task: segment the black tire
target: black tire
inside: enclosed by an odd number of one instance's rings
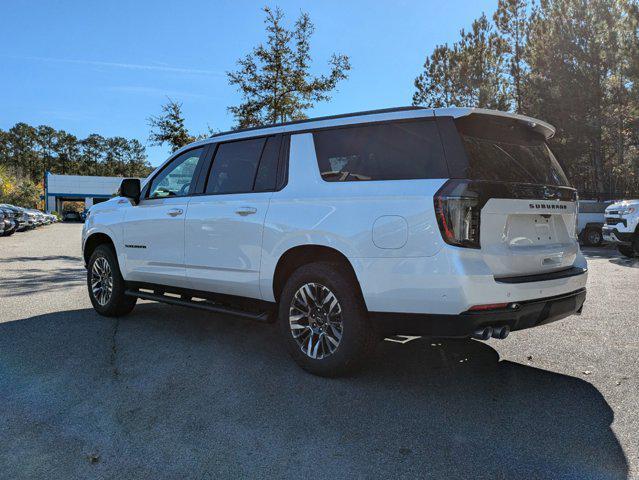
[[[120,271],[116,255],[111,246],[107,245],[99,245],[90,257],[87,267],[87,286],[90,299],[94,308],[98,314],[109,317],[123,316],[131,312],[135,306],[137,298],[125,295],[125,283]],[[92,275],[94,264],[100,259],[105,259],[110,268],[112,283],[112,290],[110,298],[103,305],[96,297],[92,288]]]
[[[622,245],[618,245],[618,251],[623,255],[630,258],[634,258],[636,254],[634,248],[631,246]]]
[[[585,245],[590,246],[600,246],[603,239],[601,230],[597,228],[588,228],[584,233],[583,237]]]
[[[301,368],[315,375],[330,377],[345,375],[357,371],[374,350],[379,338],[370,324],[362,297],[355,279],[344,267],[338,264],[319,262],[300,266],[290,277],[286,283],[280,297],[278,319],[280,330],[291,356]],[[324,286],[335,296],[341,309],[342,334],[335,351],[322,358],[312,358],[303,351],[301,346],[293,336],[289,321],[289,312],[295,295],[301,287],[309,283]]]

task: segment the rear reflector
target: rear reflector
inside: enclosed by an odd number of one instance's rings
[[[489,310],[504,309],[508,307],[509,303],[497,303],[493,304],[489,304],[477,305],[471,307],[468,311],[484,311]]]

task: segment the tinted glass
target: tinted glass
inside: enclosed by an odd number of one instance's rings
[[[277,172],[279,155],[281,140],[281,136],[276,137],[269,137],[264,148],[255,180],[254,191],[266,191],[275,190],[277,179]]]
[[[200,158],[204,150],[203,148],[198,148],[184,153],[176,158],[153,179],[149,191],[149,198],[155,198],[176,197],[188,195],[194,183],[194,175]]]
[[[252,192],[253,185],[258,164],[265,142],[265,138],[254,139],[220,144],[217,149],[206,187],[206,193],[211,194],[236,193]]]
[[[413,121],[317,131],[314,135],[315,147],[320,171],[323,179],[330,182],[438,178],[446,178],[448,175],[441,143],[435,121]]]
[[[459,119],[455,122],[465,148],[469,163],[468,177],[472,179],[565,186],[570,186],[562,169],[546,143],[544,136],[518,122],[484,115],[474,115]]]

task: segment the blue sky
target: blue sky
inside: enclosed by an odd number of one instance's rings
[[[232,126],[233,120],[225,108],[239,102],[239,94],[227,82],[225,72],[233,69],[236,61],[265,38],[262,7],[280,5],[291,24],[302,9],[309,13],[316,28],[312,41],[313,69],[318,73],[327,72],[327,60],[333,52],[349,55],[352,67],[349,79],[341,83],[330,102],[317,105],[307,114],[315,116],[411,104],[414,77],[419,74],[425,58],[436,44],[457,40],[459,28],[466,28],[484,11],[490,15],[495,10],[496,0],[433,1],[329,0],[301,2],[289,1],[181,1],[149,0],[127,1],[41,0],[41,1],[0,1],[0,128],[5,129],[20,121],[35,125],[47,124],[82,137],[94,132],[107,136],[118,135],[138,139],[146,145],[148,136],[147,117],[158,113],[167,96],[182,102],[188,129],[194,134],[206,131],[208,127],[225,130]],[[155,166],[167,156],[168,148],[147,147],[149,159]]]

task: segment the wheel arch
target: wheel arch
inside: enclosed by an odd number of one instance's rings
[[[584,226],[583,231],[590,229],[602,229],[603,225],[603,223],[593,222],[589,222]]]
[[[110,245],[113,249],[117,257],[117,253],[115,248],[115,244],[110,236],[105,233],[101,232],[95,232],[90,235],[86,240],[84,244],[83,253],[84,261],[87,266],[91,256],[97,247],[104,244]]]
[[[323,245],[307,244],[292,247],[285,251],[280,257],[276,265],[273,277],[272,286],[276,303],[278,301],[286,281],[295,270],[301,266],[309,263],[320,262],[334,263],[343,267],[345,272],[350,276],[359,295],[363,299],[361,287],[353,266],[347,257],[337,249]]]

